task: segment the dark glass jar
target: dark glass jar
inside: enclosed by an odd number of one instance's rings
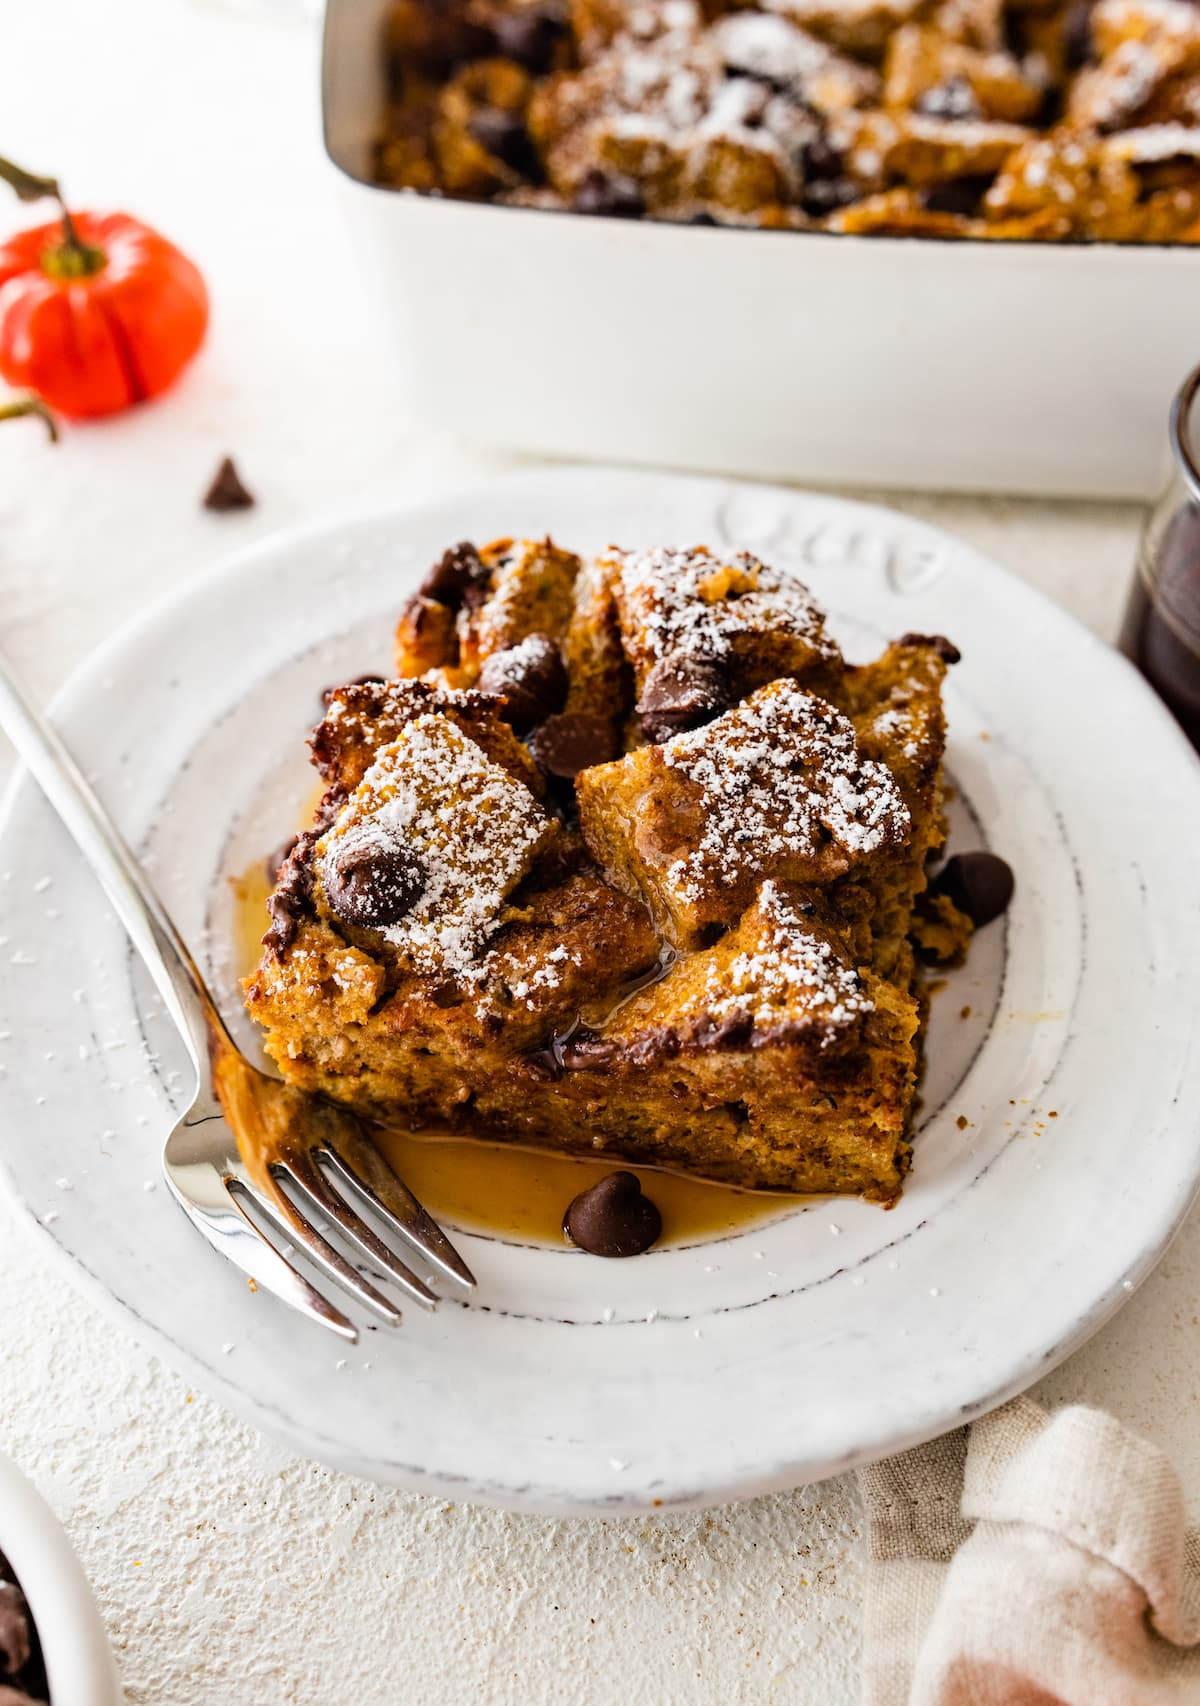
[[[1200,751],[1200,476],[1190,443],[1190,419],[1200,383],[1200,366],[1184,382],[1172,403],[1169,431],[1174,464],[1173,479],[1151,513],[1140,546],[1137,570],[1118,643],[1122,651],[1134,662],[1170,708],[1195,747]]]

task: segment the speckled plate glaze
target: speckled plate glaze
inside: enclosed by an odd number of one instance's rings
[[[802,1483],[929,1437],[1019,1391],[1096,1329],[1152,1267],[1185,1212],[1200,1174],[1200,1081],[1194,1057],[1200,768],[1170,720],[1126,663],[1024,584],[945,535],[879,509],[794,492],[648,474],[568,469],[528,473],[413,507],[282,536],[257,546],[153,610],[106,646],[59,697],[56,715],[236,1015],[227,878],[284,834],[311,785],[302,742],[322,685],[386,665],[397,604],[448,541],[549,530],[576,549],[698,540],[747,546],[795,570],[813,587],[852,657],[905,630],[948,632],[965,654],[948,683],[956,844],[994,846],[1017,870],[1017,901],[935,1000],[930,1069],[911,1182],[892,1212],[855,1201],[813,1203],[725,1240],[609,1264],[569,1251],[464,1235],[480,1293],[344,1350],[248,1286],[193,1233],[159,1182],[159,1150],[183,1082],[184,1058],[99,891],[34,787],[18,779],[0,831],[0,1156],[11,1187],[46,1240],[160,1352],[231,1407],[316,1459],[428,1493],[544,1512],[579,1513],[697,1504]]]

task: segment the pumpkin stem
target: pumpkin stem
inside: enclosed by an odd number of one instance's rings
[[[56,178],[36,175],[0,156],[0,180],[9,184],[21,201],[30,202],[49,197],[58,201],[61,215],[64,237],[61,253],[63,264],[59,270],[66,276],[86,276],[100,270],[105,261],[102,251],[83,242],[79,235]]]
[[[55,417],[42,401],[35,397],[24,397],[0,404],[0,421],[27,416],[36,416],[44,422],[52,443],[57,443],[59,435]]]

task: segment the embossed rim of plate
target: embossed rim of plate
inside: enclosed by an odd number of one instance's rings
[[[963,646],[961,720],[989,834],[1019,865],[1014,954],[1029,986],[1070,992],[1062,1010],[1003,1012],[970,1073],[979,1125],[955,1146],[948,1109],[897,1211],[838,1204],[840,1266],[811,1244],[831,1231],[810,1216],[782,1260],[825,1265],[817,1281],[730,1311],[720,1289],[748,1271],[713,1272],[691,1251],[696,1307],[682,1320],[643,1321],[632,1313],[641,1279],[672,1263],[587,1265],[558,1262],[571,1284],[627,1288],[613,1320],[564,1325],[504,1315],[504,1298],[544,1279],[528,1251],[502,1249],[484,1272],[483,1306],[412,1319],[392,1341],[372,1333],[349,1359],[256,1298],[190,1232],[153,1181],[170,1092],[169,1061],[128,1079],[116,1068],[138,1016],[126,945],[42,800],[18,777],[0,826],[0,928],[13,942],[0,1019],[15,1038],[0,1044],[0,1157],[12,1191],[78,1278],[225,1403],[305,1453],[390,1483],[523,1509],[574,1514],[695,1504],[799,1484],[928,1437],[1026,1386],[1101,1325],[1152,1267],[1187,1209],[1200,1173],[1200,1085],[1188,1070],[1200,923],[1185,901],[1200,824],[1200,769],[1178,730],[1129,666],[1048,600],[948,535],[878,508],[781,489],[642,473],[572,468],[526,472],[404,508],[293,531],[259,543],[148,612],[103,647],[58,696],[58,716],[135,838],[169,820],[170,779],[239,686],[285,664],[329,619],[394,606],[423,557],[450,537],[550,527],[568,543],[727,537],[802,568],[820,599],[889,629],[948,629]],[[205,847],[194,869],[165,835],[179,866],[157,875],[186,932],[196,928],[213,865]],[[271,628],[264,613],[285,584],[299,612]],[[1169,835],[1145,833],[1150,800],[1171,801]],[[49,874],[60,919],[52,925],[30,898]],[[988,1080],[996,1061],[1026,1061],[1021,1084]],[[1025,1088],[1044,1100],[1023,1110]]]

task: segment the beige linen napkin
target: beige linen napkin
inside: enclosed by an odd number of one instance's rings
[[[1049,1416],[1029,1399],[1018,1399],[963,1430],[860,1472],[869,1545],[865,1627],[864,1706],[1174,1706],[1200,1697],[1200,1536],[1185,1529],[1183,1495],[1175,1472],[1161,1451],[1102,1412],[1073,1406]]]

